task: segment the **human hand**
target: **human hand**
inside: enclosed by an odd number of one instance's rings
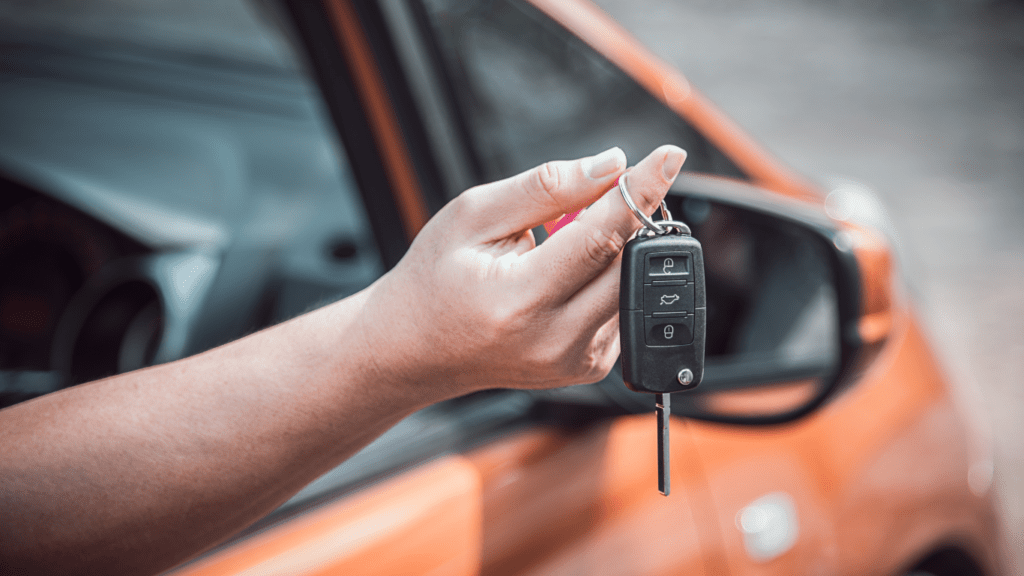
[[[545,388],[597,381],[607,375],[619,354],[618,313],[621,249],[640,225],[613,185],[626,168],[625,153],[616,147],[596,156],[572,161],[550,162],[510,178],[472,188],[451,202],[425,225],[400,263],[369,289],[360,324],[380,378],[410,385],[410,392],[429,402],[487,388]],[[639,209],[652,215],[677,175],[687,153],[668,144],[657,149],[629,171],[630,190]],[[531,228],[591,205],[587,210],[538,247]]]

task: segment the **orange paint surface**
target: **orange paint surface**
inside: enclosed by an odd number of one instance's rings
[[[377,146],[384,162],[407,238],[410,242],[429,219],[427,208],[400,128],[378,68],[358,19],[349,0],[328,0],[326,4],[334,18],[334,24],[346,58],[353,72],[367,116],[374,131]]]
[[[859,328],[860,337],[867,347],[881,344],[893,328],[895,280],[891,253],[887,243],[879,232],[844,221],[845,232],[852,245],[861,276],[862,296],[862,317]]]
[[[818,412],[794,424],[772,427],[739,427],[693,422],[689,426],[709,482],[721,532],[726,540],[725,555],[734,573],[783,575],[818,571],[827,574],[895,574],[938,542],[959,542],[990,567],[997,566],[991,543],[996,542],[996,527],[986,495],[975,495],[968,486],[971,434],[948,394],[944,379],[913,319],[902,317],[889,341],[870,368],[852,387]],[[756,498],[777,490],[793,497],[799,516],[799,536],[793,549],[767,564],[759,565],[745,552],[742,532],[736,527],[736,514]]]
[[[467,455],[481,473],[485,518],[483,573],[490,575],[522,574],[555,575],[714,574],[704,550],[717,546],[715,529],[706,510],[702,475],[692,446],[688,441],[685,421],[672,420],[673,493],[667,498],[657,492],[656,439],[653,414],[620,418],[575,432],[553,428],[537,428],[487,445]]]
[[[174,576],[260,575],[318,576],[331,574],[366,575],[427,574],[441,576],[462,576],[479,573],[482,521],[480,486],[477,470],[464,457],[452,456],[427,465],[255,535],[208,558],[175,572]]]

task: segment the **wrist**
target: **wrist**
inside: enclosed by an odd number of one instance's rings
[[[422,295],[417,291],[411,291],[391,272],[351,299],[354,322],[352,337],[361,340],[356,344],[368,372],[381,392],[399,396],[400,403],[413,405],[417,409],[472,392],[461,373],[465,363],[453,352],[464,348],[450,341],[453,331],[458,331],[458,322],[452,322],[446,326],[436,324],[436,311],[430,312],[433,303],[421,301]]]
[[[445,394],[424,369],[424,347],[413,326],[414,321],[406,310],[397,310],[395,306],[384,306],[388,300],[381,282],[387,281],[383,278],[371,286],[348,298],[326,307],[326,324],[332,327],[331,341],[333,370],[338,376],[337,381],[346,391],[356,389],[392,411],[399,411],[404,415],[445,399]]]

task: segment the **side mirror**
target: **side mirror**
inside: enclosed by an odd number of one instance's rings
[[[787,199],[744,184],[724,179],[681,175],[665,200],[675,217],[687,223],[703,245],[707,291],[707,343],[704,381],[696,390],[673,394],[673,414],[705,420],[738,424],[778,424],[805,416],[833,396],[884,342],[891,327],[891,267],[886,244],[869,230],[830,219],[822,206]],[[615,373],[601,387],[620,405],[632,410],[650,410],[651,397],[627,391]]]

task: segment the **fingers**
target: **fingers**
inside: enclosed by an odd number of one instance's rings
[[[581,367],[582,371],[570,380],[569,384],[581,384],[597,382],[605,377],[613,367],[620,353],[618,316],[616,316],[598,328],[589,344],[588,359],[585,366]]]
[[[641,224],[615,188],[607,192],[575,220],[534,250],[525,255],[536,276],[550,281],[551,297],[568,299],[608,267],[615,259],[627,241]],[[628,173],[627,180],[630,194],[637,207],[647,215],[652,214],[666,194],[685,160],[686,153],[678,147],[667,145],[656,149]]]
[[[595,341],[598,353],[593,372],[585,381],[589,382],[596,382],[606,377],[613,367],[620,354],[620,345],[619,318],[617,314],[600,328],[595,336]]]
[[[592,347],[594,363],[590,371],[579,383],[594,382],[604,378],[612,367],[620,352],[619,331],[619,290],[621,274],[621,256],[569,300],[563,308],[564,317],[569,321],[583,322],[581,332],[585,334],[593,333]]]
[[[565,304],[563,308],[566,321],[577,322],[584,333],[592,333],[617,315],[619,303],[619,292],[621,276],[621,256],[617,256],[615,260],[587,284],[573,295]]]
[[[468,205],[468,216],[473,220],[467,224],[478,232],[486,235],[492,240],[511,236],[587,206],[613,186],[619,175],[626,169],[626,157],[622,150],[616,147],[595,156],[571,161],[552,161],[507,179],[479,186],[465,192],[460,200]]]

